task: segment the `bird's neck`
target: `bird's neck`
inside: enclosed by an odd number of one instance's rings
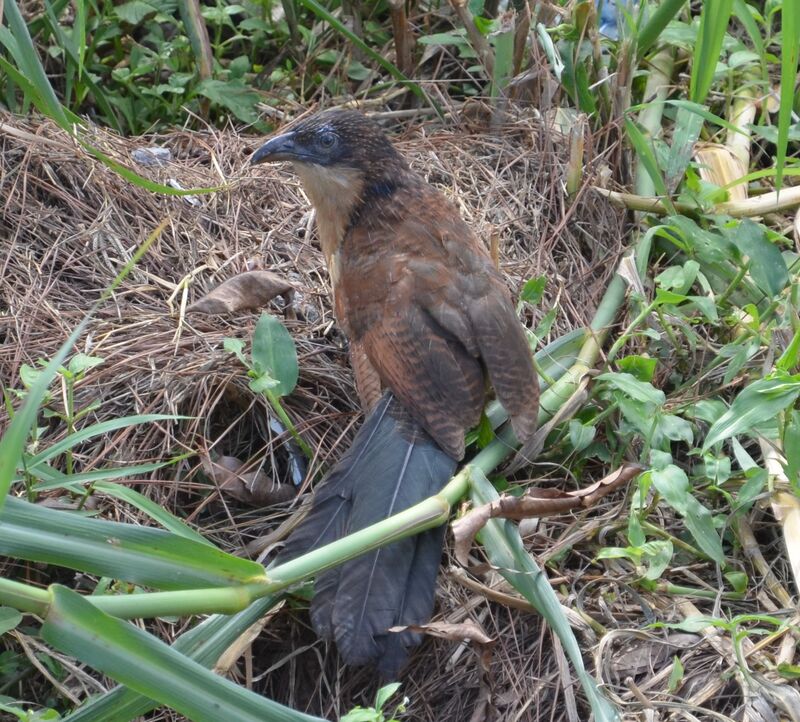
[[[321,245],[331,274],[335,274],[335,256],[341,244],[353,213],[362,202],[364,187],[363,175],[358,170],[296,164],[296,170],[306,192],[315,210]]]

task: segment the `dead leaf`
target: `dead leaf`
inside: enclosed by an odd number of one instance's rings
[[[488,636],[478,624],[472,621],[467,621],[462,623],[433,622],[423,625],[411,625],[390,627],[389,632],[399,632],[410,631],[453,641],[466,641],[475,643],[482,646],[495,644],[495,640]]]
[[[206,455],[202,460],[203,469],[223,493],[227,494],[241,502],[256,506],[266,506],[283,502],[293,498],[296,492],[292,485],[275,483],[270,476],[260,469],[253,471],[243,471],[249,466],[235,457],[229,456],[223,456],[213,460]]]
[[[257,270],[242,273],[224,282],[190,306],[186,311],[207,314],[221,314],[247,309],[259,309],[265,307],[268,302],[279,295],[286,299],[287,304],[291,303],[295,288],[279,276],[269,271]]]
[[[586,488],[569,492],[564,492],[554,489],[529,489],[521,498],[505,494],[495,501],[472,510],[451,525],[455,540],[454,552],[457,559],[462,565],[466,565],[469,551],[475,536],[491,518],[505,518],[519,521],[530,518],[555,515],[576,508],[587,508],[596,504],[599,499],[627,482],[642,471],[644,467],[634,464],[627,464]]]

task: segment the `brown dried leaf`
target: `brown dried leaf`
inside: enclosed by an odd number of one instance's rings
[[[408,631],[425,634],[439,638],[455,641],[468,641],[483,646],[489,646],[494,644],[495,640],[488,636],[478,624],[472,621],[468,621],[461,623],[433,622],[423,625],[396,626],[389,629],[390,632],[399,632]]]
[[[527,518],[554,515],[575,508],[592,506],[602,497],[627,482],[642,470],[641,466],[634,464],[626,464],[619,469],[584,489],[568,492],[564,492],[554,489],[530,489],[521,498],[504,494],[498,500],[474,509],[453,523],[452,528],[455,540],[454,547],[455,556],[460,563],[466,565],[468,554],[475,536],[491,518],[506,518],[520,521]]]
[[[224,282],[200,299],[188,307],[187,311],[208,314],[218,314],[253,308],[260,309],[277,296],[282,295],[290,304],[295,288],[281,277],[269,271],[256,270],[242,273]]]
[[[276,484],[270,476],[260,469],[253,471],[243,471],[248,465],[241,462],[237,457],[223,456],[213,460],[206,456],[202,461],[203,468],[207,475],[211,478],[221,491],[242,502],[256,506],[264,506],[280,503],[293,498],[296,493],[294,487],[288,484]]]

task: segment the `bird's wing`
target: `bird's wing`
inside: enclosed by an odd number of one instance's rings
[[[384,221],[353,228],[347,240],[358,252],[362,267],[349,269],[346,295],[353,308],[349,319],[361,319],[354,330],[365,352],[380,377],[438,443],[455,458],[461,458],[464,450],[464,432],[477,423],[486,396],[485,368],[499,398],[510,413],[518,437],[525,442],[535,428],[538,405],[538,384],[532,361],[531,352],[504,283],[484,248],[446,199],[433,189],[429,197],[394,205],[410,209]],[[363,272],[365,254],[371,257],[370,273]]]

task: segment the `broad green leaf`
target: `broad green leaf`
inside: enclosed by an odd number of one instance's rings
[[[683,517],[687,528],[690,532],[701,550],[721,566],[725,561],[720,538],[714,526],[712,516],[709,510],[700,504],[691,492],[688,478],[683,470],[672,464],[662,469],[648,472],[655,487],[667,503],[671,506]]]
[[[704,452],[715,444],[733,436],[747,432],[762,422],[773,419],[780,412],[795,402],[800,392],[800,375],[791,376],[784,375],[777,377],[762,379],[749,384],[736,398],[729,409],[710,428],[702,448]]]
[[[628,137],[635,151],[645,170],[650,177],[657,194],[661,196],[670,213],[674,213],[675,211],[653,149],[652,142],[632,119],[626,115],[625,120],[625,126]]]
[[[611,386],[621,391],[626,395],[635,400],[647,403],[652,403],[660,406],[664,404],[666,399],[664,392],[652,386],[650,383],[641,381],[632,375],[628,373],[607,372],[598,376],[597,379],[607,382]]]
[[[120,20],[134,26],[139,25],[146,17],[157,14],[157,8],[150,4],[141,0],[129,0],[131,1],[117,5],[115,9],[115,13]]]
[[[223,719],[241,722],[308,722],[318,719],[284,707],[231,681],[217,675],[132,624],[103,613],[88,601],[69,589],[55,585],[51,589],[52,601],[41,631],[43,639],[56,648],[76,658],[134,690],[168,706],[196,722],[218,722]]]
[[[519,296],[519,300],[525,302],[535,305],[539,303],[542,298],[547,285],[547,277],[543,275],[529,279],[524,285]]]
[[[596,434],[596,428],[592,425],[585,425],[575,418],[569,421],[569,436],[571,445],[576,452],[582,451],[593,441]]]
[[[285,396],[291,393],[297,383],[298,375],[298,363],[295,345],[291,336],[282,323],[276,317],[263,312],[254,330],[251,353],[254,369],[260,376],[266,374],[278,383],[272,389],[277,396]]]
[[[675,191],[687,168],[703,125],[703,118],[687,107],[679,107],[672,141],[667,158],[664,170],[666,186],[671,193]]]
[[[795,489],[800,489],[800,411],[793,410],[789,421],[784,432],[783,443],[783,450],[786,460],[785,470],[788,479]]]
[[[764,227],[748,219],[744,219],[732,230],[729,237],[736,244],[743,256],[749,258],[749,272],[758,287],[769,297],[777,296],[789,283],[789,276],[785,261],[781,252],[776,245],[767,240]]]
[[[615,362],[621,371],[630,374],[640,381],[648,383],[652,381],[657,365],[657,359],[638,355],[631,355],[619,359]]]
[[[158,529],[89,518],[78,513],[50,509],[9,497],[0,517],[0,555],[52,564],[159,589],[170,590],[225,586],[264,579],[264,567],[254,562],[227,554],[209,545]]]
[[[246,609],[233,615],[212,615],[179,636],[172,646],[176,652],[206,667],[212,667],[231,644],[281,600],[283,595],[265,597],[257,600]],[[143,715],[160,705],[148,697],[123,686],[119,686],[101,695],[93,698],[66,717],[63,722],[105,722],[112,719],[116,722],[126,722]]]
[[[262,99],[261,95],[250,86],[240,79],[230,79],[225,81],[209,78],[202,81],[197,85],[196,92],[228,110],[238,119],[246,123],[258,126],[262,125],[256,106]]]
[[[18,610],[7,607],[0,607],[0,637],[15,628],[22,620],[22,615]]]

